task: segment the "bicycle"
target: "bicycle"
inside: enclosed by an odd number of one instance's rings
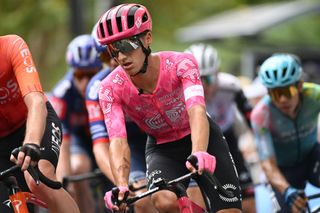
[[[181,213],[209,213],[213,212],[211,209],[212,204],[211,204],[208,196],[207,196],[210,190],[216,190],[222,195],[230,199],[234,198],[234,193],[230,190],[224,189],[219,181],[214,174],[212,175],[207,172],[203,172],[202,176],[195,172],[190,172],[190,173],[169,181],[163,179],[159,179],[154,182],[155,187],[143,193],[133,197],[129,198],[127,193],[125,196],[124,201],[119,201],[117,198],[118,196],[119,190],[116,186],[112,190],[112,200],[115,205],[120,205],[124,202],[129,206],[133,204],[137,201],[143,198],[151,195],[161,190],[170,190],[176,194],[177,198],[178,205]],[[185,186],[182,184],[183,182],[191,179],[191,178],[195,179],[199,186],[205,202],[206,209],[204,209],[197,204],[192,201],[187,195]],[[191,158],[187,158],[192,165],[195,165],[195,160],[192,155]],[[208,187],[208,185],[211,186],[213,187]],[[205,182],[207,184],[202,184]]]
[[[314,208],[316,209],[311,209],[310,205],[309,204],[308,202],[307,207],[307,213],[315,213],[320,212],[320,205],[316,207]],[[307,197],[308,201],[318,198],[320,198],[320,193],[315,193],[317,194],[308,195]]]
[[[255,187],[261,185],[266,187],[269,192],[269,194],[272,204],[273,212],[275,213],[280,211],[281,209],[281,208],[277,199],[275,195],[275,193],[270,183],[268,182],[262,182],[254,184]],[[320,205],[318,206],[312,207],[315,209],[311,209],[310,201],[315,199],[320,198],[320,193],[317,193],[309,195],[305,195],[308,201],[307,204],[306,208],[307,207],[306,213],[315,213],[320,212]]]
[[[104,190],[103,190],[106,185],[106,183],[111,183],[106,176],[102,173],[100,169],[95,169],[93,171],[77,175],[73,175],[69,176],[63,178],[62,184],[63,188],[67,189],[68,185],[73,182],[79,182],[87,180],[89,180],[91,189],[94,195],[95,200],[98,201],[94,204],[96,204],[95,209],[97,213],[104,213],[107,211],[104,204],[104,198],[103,200],[104,194]]]
[[[41,200],[36,197],[35,195],[30,192],[23,192],[19,186],[15,177],[13,173],[21,168],[19,167],[21,166],[15,165],[8,169],[0,172],[0,182],[3,182],[9,191],[9,199],[4,203],[10,207],[11,204],[14,213],[30,213],[26,203],[30,203],[47,209],[47,204]],[[59,189],[63,186],[60,182],[51,180],[42,173],[37,166],[35,167],[29,167],[28,170],[29,173],[35,181],[38,186],[41,182],[47,186],[54,189]]]

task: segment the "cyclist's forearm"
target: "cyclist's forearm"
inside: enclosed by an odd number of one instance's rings
[[[199,105],[194,106],[188,110],[190,127],[191,129],[192,151],[192,153],[199,151],[207,151],[209,136],[209,125],[205,109],[204,107]]]
[[[97,163],[100,169],[108,178],[108,179],[114,183],[114,178],[110,167],[109,148],[110,143],[97,143],[99,144],[94,144],[93,148],[93,152]]]
[[[64,138],[61,144],[60,149],[59,159],[56,171],[57,179],[61,181],[64,177],[72,175],[71,168],[70,149],[70,140],[65,138]]]
[[[289,184],[279,169],[276,165],[276,163],[274,159],[266,159],[268,160],[263,160],[261,163],[263,169],[268,180],[273,187],[281,193],[282,193],[282,195],[289,185]]]
[[[24,143],[35,143],[39,145],[40,145],[43,136],[46,123],[47,112],[45,100],[43,94],[39,92],[31,92],[24,97],[24,100],[28,109],[28,114],[26,128],[26,132],[25,136]]]
[[[115,180],[115,184],[118,186],[127,186],[128,184],[129,175],[130,171],[130,149],[127,140],[123,138],[112,138],[110,142],[109,155],[110,153],[110,165],[112,170],[113,176]]]

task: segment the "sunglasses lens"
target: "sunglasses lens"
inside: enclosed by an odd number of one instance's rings
[[[281,96],[285,96],[286,98],[290,99],[298,93],[297,87],[295,85],[291,85],[286,87],[280,88],[271,89],[270,88],[269,93],[271,97],[274,101],[279,101],[279,100]]]
[[[215,76],[211,75],[212,76],[202,76],[201,79],[202,83],[209,85],[214,84],[216,80]]]
[[[113,58],[114,57],[118,57],[119,52],[126,53],[130,52],[139,48],[140,46],[140,44],[138,38],[133,38],[129,39],[125,39],[118,41],[117,41],[113,43],[108,45],[108,47],[109,51]]]
[[[80,80],[84,78],[86,78],[91,79],[96,73],[97,75],[98,70],[87,70],[89,71],[85,70],[87,71],[80,70],[76,70],[74,73],[74,77]]]

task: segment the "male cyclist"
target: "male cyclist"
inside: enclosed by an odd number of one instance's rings
[[[269,181],[276,191],[276,195],[282,208],[281,212],[301,212],[305,210],[307,201],[303,191],[308,181],[316,187],[320,187],[320,145],[317,141],[317,120],[320,109],[320,86],[312,83],[303,83],[302,76],[303,72],[299,57],[289,54],[274,54],[262,63],[259,73],[259,76],[264,86],[268,89],[268,93],[255,107],[252,113],[252,123],[255,134],[259,154],[263,169]]]
[[[160,178],[172,179],[185,174],[190,170],[195,170],[186,160],[190,153],[197,158],[200,175],[205,170],[216,175],[224,187],[234,191],[235,196],[231,199],[227,198],[215,191],[215,195],[211,198],[213,211],[226,212],[240,212],[241,207],[240,188],[233,162],[226,143],[219,128],[212,120],[207,117],[203,89],[197,64],[193,56],[189,54],[168,51],[151,54],[150,46],[152,42],[152,26],[151,17],[148,11],[144,6],[137,4],[121,4],[105,12],[98,22],[97,34],[99,42],[103,45],[107,45],[108,50],[120,65],[101,82],[99,93],[99,100],[104,116],[110,139],[110,146],[109,150],[111,166],[116,185],[120,190],[118,199],[122,200],[128,191],[128,179],[130,168],[130,150],[127,140],[127,134],[125,126],[125,114],[148,134],[146,150],[147,175],[149,188],[153,188],[156,180]],[[176,196],[170,191],[164,190],[154,194],[151,199],[159,212],[179,212]],[[105,196],[106,206],[116,210],[123,209],[125,205],[115,206],[111,200],[112,194],[110,190]]]
[[[70,68],[63,78],[54,88],[51,95],[50,100],[53,106],[62,122],[63,134],[63,140],[62,145],[65,149],[59,161],[58,171],[61,178],[68,175],[75,175],[91,171],[96,166],[92,150],[92,142],[89,129],[88,114],[85,103],[85,93],[87,85],[90,79],[102,68],[102,64],[98,56],[93,39],[90,35],[79,35],[69,43],[66,54],[66,61]],[[74,187],[73,193],[81,211],[88,213],[94,211],[94,202],[93,197],[90,192],[88,181],[82,181],[70,185]],[[73,191],[69,189],[71,193]]]
[[[34,166],[38,163],[39,169],[49,178],[55,180],[56,176],[55,172],[60,151],[61,139],[61,124],[55,112],[43,92],[37,70],[34,64],[31,53],[25,41],[20,37],[15,35],[0,36],[0,64],[1,68],[0,81],[0,170],[2,171],[10,167],[15,164],[20,165],[23,172],[18,172],[17,177],[19,184],[23,190],[29,190],[49,205],[49,211],[57,213],[66,212],[79,212],[78,208],[70,196],[64,189],[54,190],[47,187],[43,184],[37,185],[26,169],[30,166]],[[17,158],[10,154],[13,149],[21,146],[21,148]],[[1,213],[8,211],[8,207],[3,204],[3,200],[1,200],[0,209]],[[1,195],[7,195],[2,190]],[[40,147],[44,150],[40,152]]]
[[[118,65],[114,59],[110,57],[109,53],[107,51],[106,46],[100,45],[96,39],[96,24],[91,34],[95,41],[96,47],[101,59],[108,65],[95,75],[88,84],[86,91],[86,105],[89,117],[90,130],[93,143],[93,152],[98,165],[101,170],[110,180],[114,180],[109,161],[109,140],[108,135],[104,121],[103,113],[99,104],[98,93],[98,89],[101,81]],[[126,123],[126,127],[128,131],[128,139],[131,151],[131,169],[129,179],[133,186],[138,187],[145,185],[146,173],[145,153],[146,135],[134,122],[127,120]],[[134,204],[135,213],[142,213],[147,212],[151,213],[155,210],[148,197],[139,201]],[[140,193],[139,191],[135,193]]]
[[[253,182],[249,171],[246,167],[244,157],[239,149],[238,142],[239,135],[238,135],[237,130],[238,126],[236,125],[237,117],[237,110],[239,111],[246,122],[245,126],[250,126],[250,115],[252,108],[245,96],[241,88],[239,80],[234,76],[228,73],[223,72],[219,72],[220,68],[220,59],[217,50],[210,45],[201,43],[191,45],[184,52],[190,53],[194,56],[198,64],[202,83],[204,90],[207,111],[211,117],[215,120],[220,127],[228,143],[230,151],[235,162],[235,164],[239,177],[243,200],[242,207],[244,212],[256,212],[255,207]]]

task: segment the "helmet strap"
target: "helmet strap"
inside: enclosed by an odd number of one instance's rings
[[[148,46],[146,49],[140,39],[138,39],[139,42],[143,52],[144,52],[145,56],[146,56],[142,67],[140,70],[140,71],[133,75],[130,76],[133,77],[141,73],[143,74],[144,73],[147,71],[148,63],[148,57],[151,53],[151,48]]]

